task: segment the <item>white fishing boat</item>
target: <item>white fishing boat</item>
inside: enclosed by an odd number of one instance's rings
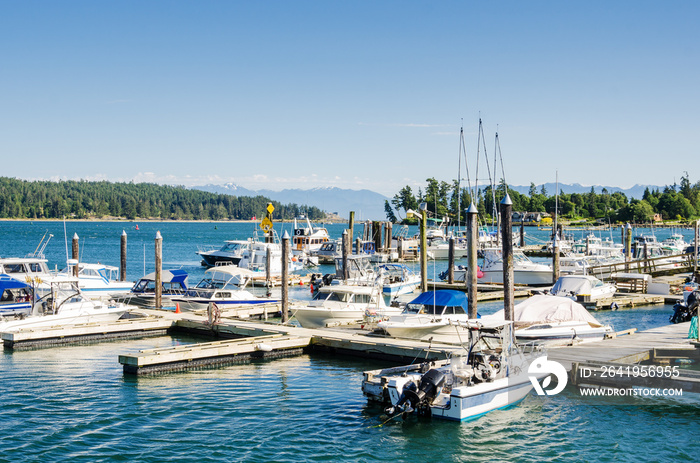
[[[51,282],[58,281],[67,281],[73,277],[54,271],[50,271],[47,264],[47,259],[42,257],[31,256],[20,258],[16,257],[0,258],[0,274],[5,274],[17,280],[31,283],[35,290],[37,296],[42,296],[50,292],[51,286]]]
[[[318,250],[310,252],[312,257],[316,257],[318,262],[321,264],[334,264],[336,257],[342,257],[342,245],[340,240],[332,240],[322,244]]]
[[[453,356],[447,364],[429,369],[428,363],[423,370],[409,370],[389,376],[382,376],[382,381],[386,381],[391,405],[384,411],[391,417],[402,415],[404,418],[413,413],[420,415],[459,421],[475,419],[491,411],[514,406],[526,397],[534,386],[528,374],[529,361],[512,341],[512,323],[486,324],[475,319],[465,323],[469,328],[466,332],[467,337],[464,341],[466,356]]]
[[[612,327],[601,323],[580,304],[568,298],[548,295],[535,295],[514,306],[515,338],[518,343],[531,343],[539,345],[569,345],[602,340],[613,331]],[[504,319],[504,311],[500,310],[491,316],[483,317],[500,321]]]
[[[219,248],[213,248],[201,249],[195,252],[202,258],[202,265],[209,267],[223,264],[225,265],[230,264],[237,265],[241,259],[244,251],[250,248],[251,240],[227,240],[223,246]]]
[[[50,292],[45,296],[34,303],[33,311],[31,315],[23,319],[0,322],[0,332],[6,332],[29,328],[79,324],[97,322],[108,322],[117,320],[133,307],[113,301],[93,300],[86,297],[79,289],[77,279],[52,282]]]
[[[338,256],[335,260],[335,268],[336,270],[334,283],[338,283],[342,282],[346,284],[355,285],[375,285],[378,276],[371,262],[371,257],[366,254],[351,254],[347,256],[346,262],[348,275],[347,280],[344,280],[343,264],[343,258]]]
[[[433,239],[428,242],[427,251],[435,260],[445,260],[449,258],[449,242],[444,239]],[[466,258],[468,254],[468,250],[467,248],[456,243],[454,249],[454,259]]]
[[[138,307],[155,308],[156,273],[154,272],[143,276],[132,288],[130,292],[123,295],[117,299],[121,302],[137,305]],[[178,269],[164,270],[161,273],[161,305],[164,307],[170,307],[175,305],[171,298],[183,295],[187,290],[187,282],[188,274],[184,270]]]
[[[12,278],[6,274],[0,274],[0,316],[4,317],[11,316],[25,316],[30,315],[32,308],[32,293],[30,285],[22,281]]]
[[[367,315],[380,318],[399,313],[401,309],[387,306],[379,289],[374,286],[344,285],[330,285],[321,287],[307,306],[293,310],[294,315],[303,328],[322,328],[330,325],[345,324],[363,321]]]
[[[280,242],[269,243],[253,241],[248,249],[244,251],[238,265],[241,269],[246,269],[257,275],[252,283],[259,284],[260,280],[264,282],[267,274],[267,256],[269,248],[271,259],[269,270],[271,278],[280,279],[282,272],[282,251]],[[297,256],[291,255],[288,261],[288,271],[291,273],[303,269],[303,264]],[[241,284],[243,281],[236,281],[235,284]]]
[[[208,269],[205,273],[205,277],[195,286],[190,288],[182,295],[172,297],[172,301],[180,306],[181,310],[188,310],[193,311],[207,309],[210,303],[215,303],[222,309],[238,306],[279,302],[279,299],[255,295],[244,288],[248,282],[252,272],[250,272],[233,265],[219,266]],[[242,283],[237,285],[234,281]]]
[[[314,251],[317,251],[325,243],[329,241],[329,233],[325,227],[313,226],[308,218],[302,218],[306,221],[306,226],[300,225],[295,217],[294,221],[294,225],[292,243],[292,251],[295,253],[303,253],[307,255],[312,255]]]
[[[578,301],[586,300],[587,301],[593,301],[614,296],[617,288],[613,283],[606,283],[591,275],[561,275],[548,293],[553,296],[566,297]]]
[[[119,270],[117,267],[107,265],[69,261],[69,267],[63,270],[62,274],[68,276],[73,275],[74,264],[78,266],[78,283],[81,290],[86,296],[95,299],[106,297],[113,297],[125,294],[129,292],[133,286],[133,282],[121,281],[118,280]]]
[[[519,249],[513,249],[513,276],[515,284],[532,285],[551,285],[553,280],[553,271],[551,265],[540,263],[536,263],[531,260]],[[484,275],[480,280],[481,283],[503,283],[503,262],[501,250],[496,248],[491,248],[483,250],[484,260],[481,269]]]
[[[453,290],[439,290],[424,292],[407,304],[401,313],[391,317],[387,320],[378,323],[377,327],[386,332],[390,337],[424,340],[429,340],[452,343],[461,343],[465,341],[469,330],[467,323],[469,319],[467,297],[464,292]]]
[[[386,263],[378,266],[377,269],[382,286],[382,293],[393,297],[414,292],[420,284],[421,278],[405,265],[401,264]]]

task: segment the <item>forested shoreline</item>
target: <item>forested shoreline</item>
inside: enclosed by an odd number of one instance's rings
[[[659,218],[665,221],[687,222],[700,217],[700,182],[690,183],[689,176],[686,171],[681,178],[680,185],[669,185],[661,189],[651,190],[647,188],[641,199],[628,199],[623,192],[610,192],[604,189],[598,195],[592,187],[590,192],[584,194],[559,192],[559,195],[547,193],[543,185],[539,190],[533,182],[530,186],[529,194],[525,195],[510,188],[507,191],[513,203],[513,211],[532,212],[541,212],[557,216],[570,221],[578,221],[614,223],[630,222],[639,223],[649,223]],[[419,188],[415,194],[409,185],[403,187],[392,199],[385,202],[386,217],[393,222],[415,223],[417,219],[403,218],[409,209],[418,210],[420,203],[425,202],[430,216],[440,218],[449,216],[451,223],[456,223],[458,217],[465,221],[464,213],[472,201],[469,189],[464,187],[459,188],[456,179],[450,183],[428,177],[425,189]],[[488,185],[478,190],[476,202],[480,217],[489,220],[495,214],[494,209],[505,195],[506,184],[502,181],[494,187]]]
[[[265,215],[267,204],[272,202],[274,209],[273,218],[288,220],[303,214],[314,220],[322,220],[326,214],[316,207],[293,204],[283,204],[262,196],[248,197],[217,194],[188,189],[182,186],[170,186],[145,183],[124,183],[101,181],[30,181],[0,176],[0,219],[61,219],[65,217],[77,219],[99,219],[103,218],[173,220],[249,220],[255,217],[259,218]]]

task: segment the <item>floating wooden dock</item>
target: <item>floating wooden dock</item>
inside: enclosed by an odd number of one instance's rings
[[[108,323],[101,322],[49,327],[39,327],[3,333],[1,335],[5,348],[17,350],[56,346],[56,345],[100,342],[109,340],[128,339],[166,335],[174,323],[174,319],[163,317],[149,317],[145,318],[135,318],[120,320]]]
[[[140,375],[216,366],[221,366],[250,361],[251,359],[278,358],[301,354],[304,348],[310,344],[310,337],[276,334],[272,335],[221,341],[143,350],[136,354],[119,356],[119,361],[123,366],[124,373]]]

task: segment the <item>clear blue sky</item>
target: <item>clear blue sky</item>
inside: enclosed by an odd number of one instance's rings
[[[372,190],[391,196],[404,185],[424,186],[426,177],[449,181],[457,177],[460,123],[463,118],[468,160],[474,177],[479,116],[483,119],[489,157],[493,157],[494,133],[498,129],[507,182],[520,186],[554,181],[557,170],[560,182],[630,187],[636,183],[670,185],[688,170],[692,183],[699,179],[700,115],[700,1],[243,1],[0,1],[0,6],[0,148],[4,162],[0,175],[29,179],[98,179],[192,185],[232,182],[252,189],[327,186]],[[485,181],[483,160],[479,176]]]

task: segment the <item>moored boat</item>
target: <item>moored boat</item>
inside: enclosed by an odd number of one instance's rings
[[[466,324],[469,320],[467,296],[464,292],[453,290],[436,290],[422,293],[407,304],[401,313],[391,317],[387,320],[378,323],[378,328],[384,331],[391,337],[457,343],[462,343],[466,338],[469,328]]]
[[[30,285],[22,281],[17,280],[5,274],[0,274],[0,316],[25,316],[30,315],[32,308],[32,293]]]
[[[322,328],[334,324],[344,324],[363,321],[368,313],[375,317],[383,318],[400,312],[400,309],[387,306],[379,288],[372,286],[348,285],[330,285],[321,287],[307,306],[295,309],[293,314],[303,328]]]
[[[125,303],[147,308],[154,308],[156,303],[155,299],[156,277],[155,271],[144,276],[137,282],[133,286],[130,292],[119,297],[118,300]],[[178,269],[163,270],[161,274],[161,306],[175,306],[172,297],[181,296],[187,291],[187,282],[188,274],[184,270]]]
[[[569,345],[602,340],[609,334],[613,332],[612,327],[601,323],[580,304],[568,298],[548,295],[535,295],[514,306],[515,338],[518,343],[531,343],[539,345]],[[498,320],[504,320],[504,311],[500,310],[487,318]]]
[[[384,410],[390,417],[414,414],[458,421],[475,419],[491,411],[516,405],[533,389],[533,383],[528,374],[529,360],[517,347],[512,339],[512,323],[506,322],[488,324],[475,320],[464,323],[468,328],[464,344],[467,355],[452,357],[447,364],[430,368],[430,364],[424,364],[425,368],[381,377],[386,383],[391,406]]]
[[[51,282],[49,293],[34,303],[33,312],[26,318],[10,321],[0,322],[0,332],[16,331],[21,329],[96,322],[109,322],[117,320],[133,307],[113,301],[93,300],[86,297],[79,289],[77,278]]]
[[[247,277],[252,273],[231,265],[219,266],[208,269],[205,273],[205,277],[195,286],[190,288],[182,295],[172,297],[172,301],[180,306],[181,310],[200,310],[207,309],[210,303],[216,303],[221,309],[243,305],[274,303],[279,302],[279,299],[255,295],[244,288],[248,282]],[[234,281],[242,282],[237,285]]]

